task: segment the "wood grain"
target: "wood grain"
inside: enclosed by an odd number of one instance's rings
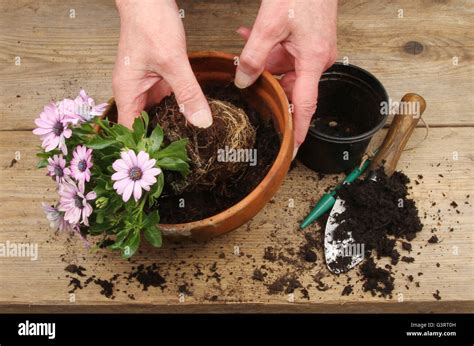
[[[427,140],[402,155],[399,165],[412,179],[412,194],[423,217],[424,229],[413,242],[416,261],[411,264],[400,263],[396,268],[396,288],[392,299],[377,298],[362,292],[356,269],[350,272],[355,289],[351,296],[340,296],[348,277],[328,275],[320,250],[316,262],[298,266],[300,281],[308,288],[309,300],[296,290],[293,303],[286,294],[269,295],[266,285],[284,273],[295,271],[295,265],[274,263],[263,259],[264,249],[271,245],[290,258],[305,238],[296,226],[326,188],[335,184],[337,176],[320,177],[300,164],[288,174],[284,184],[272,201],[256,217],[236,231],[204,243],[174,243],[168,240],[161,250],[144,246],[133,262],[123,261],[117,254],[102,250],[89,252],[77,238],[51,232],[41,209],[41,202],[51,202],[55,199],[54,185],[42,170],[35,170],[37,140],[31,133],[34,119],[48,100],[74,96],[81,86],[101,102],[112,95],[111,78],[119,32],[119,19],[112,0],[53,0],[40,2],[31,0],[0,0],[0,175],[0,242],[33,242],[39,245],[39,259],[0,257],[0,312],[34,311],[39,312],[195,312],[199,311],[292,312],[430,312],[473,312],[474,296],[470,282],[474,272],[473,212],[472,207],[473,175],[474,145],[472,136],[474,71],[474,6],[470,0],[451,1],[407,0],[378,1],[340,0],[338,26],[339,61],[346,60],[369,70],[380,79],[395,102],[408,92],[420,93],[427,101],[426,119],[432,127]],[[187,34],[188,50],[220,50],[238,54],[244,43],[234,31],[241,25],[251,26],[259,6],[257,1],[187,1],[178,1],[185,12],[184,24]],[[69,262],[85,266],[88,274],[107,280],[118,272],[121,276],[114,288],[115,300],[105,298],[95,284],[76,292],[76,302],[70,302],[68,280],[64,269]],[[137,264],[158,263],[160,272],[168,279],[165,290],[154,288],[144,291],[134,283],[127,286],[126,276]],[[252,280],[253,271],[264,264],[269,270],[263,282]],[[191,285],[192,294],[179,301],[179,286],[185,282]],[[409,143],[409,148],[422,140],[425,132],[418,127]],[[313,276],[319,276],[329,290],[319,292]],[[437,244],[426,244],[433,233],[442,240]],[[373,141],[373,145],[381,142],[384,130]],[[305,232],[320,232],[317,226],[312,226]],[[437,301],[432,295],[439,291],[443,300]],[[21,57],[21,65],[15,65],[15,57]],[[197,267],[205,274],[195,277]],[[216,271],[222,275],[219,281],[213,276]],[[406,275],[414,275],[414,282],[409,282]],[[453,56],[458,58],[459,64],[453,65]],[[458,208],[451,207],[452,201],[457,201]],[[71,10],[75,10],[75,18],[70,18]],[[127,294],[134,294],[136,300],[131,300]]]
[[[265,264],[268,274],[265,283],[270,283],[283,273],[294,271],[296,267],[287,263],[273,263],[263,259],[265,247],[272,246],[291,258],[288,248],[297,251],[304,238],[296,226],[327,187],[334,184],[334,175],[321,178],[300,164],[289,173],[282,187],[272,201],[256,217],[236,231],[204,243],[174,243],[167,241],[162,249],[154,249],[145,245],[138,256],[131,262],[121,260],[118,254],[102,250],[90,254],[76,237],[69,238],[66,234],[54,235],[48,227],[40,206],[41,202],[52,202],[55,196],[53,182],[40,170],[34,169],[37,140],[29,131],[3,131],[0,140],[0,242],[33,242],[39,244],[39,258],[36,262],[25,258],[0,258],[0,311],[53,311],[84,312],[88,311],[185,312],[208,311],[301,312],[320,311],[324,312],[453,311],[472,311],[474,307],[474,296],[469,278],[474,274],[474,259],[472,197],[466,198],[474,189],[472,168],[474,152],[470,128],[435,128],[430,130],[430,137],[416,148],[403,153],[399,165],[412,179],[412,194],[423,217],[424,229],[413,242],[413,252],[417,253],[415,262],[410,264],[401,262],[395,269],[396,286],[393,299],[377,298],[361,291],[361,283],[357,281],[357,269],[350,272],[355,293],[349,296],[340,296],[348,277],[329,275],[324,265],[321,250],[315,263],[303,263],[299,277],[304,285],[312,284],[308,299],[303,298],[299,289],[295,291],[294,302],[289,302],[286,294],[269,295],[265,284],[252,279],[253,271]],[[68,283],[64,269],[69,262],[84,265],[87,274],[107,279],[118,273],[123,276],[114,288],[114,301],[99,294],[100,288],[93,284],[82,290],[76,291],[76,302],[69,302]],[[127,286],[125,278],[133,266],[156,263],[167,280],[167,288],[162,291],[157,287],[144,291],[135,284]],[[183,303],[179,302],[179,286],[185,282],[191,285],[192,295],[186,296]],[[317,290],[314,275],[320,275],[329,288],[323,292]],[[420,141],[424,135],[424,129],[416,129],[408,147]],[[437,244],[428,244],[427,240],[436,233],[441,241]],[[382,130],[371,144],[378,145],[387,130]],[[406,278],[411,273],[420,284],[418,288]],[[16,150],[20,151],[21,159],[12,165]],[[214,263],[216,270],[221,276],[220,281],[212,276]],[[442,301],[437,301],[432,295],[440,290]],[[306,232],[321,232],[314,224]],[[205,275],[195,277],[197,265]],[[449,205],[453,200],[459,204],[457,209]],[[453,152],[457,152],[459,160],[453,160]],[[136,300],[129,299],[127,294],[134,294]],[[241,252],[235,256],[236,245]]]
[[[473,86],[474,66],[474,10],[471,1],[397,1],[381,2],[359,1],[340,1],[338,35],[339,61],[347,57],[349,61],[374,73],[384,84],[393,100],[398,100],[407,92],[417,92],[424,96],[429,104],[431,126],[445,126],[474,125],[472,116],[473,102],[470,92]],[[0,111],[0,130],[32,129],[34,119],[48,100],[74,96],[82,86],[97,100],[107,100],[111,95],[111,77],[118,39],[119,21],[113,1],[78,0],[38,2],[30,0],[0,0]],[[195,2],[187,0],[178,2],[185,11],[184,25],[187,31],[188,50],[220,50],[239,54],[244,43],[234,31],[241,25],[251,25],[258,11],[258,1],[229,1]],[[413,54],[404,47],[413,40],[423,47],[419,54]],[[15,57],[21,57],[21,65],[15,65]],[[404,10],[404,18],[398,18],[399,9]],[[453,56],[459,59],[458,65],[452,65]],[[75,11],[75,18],[70,18],[71,9]]]

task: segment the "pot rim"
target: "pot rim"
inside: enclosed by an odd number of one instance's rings
[[[284,163],[287,155],[291,155],[288,148],[293,148],[293,131],[292,118],[290,113],[288,100],[284,91],[277,80],[270,72],[264,71],[259,78],[263,79],[270,85],[277,95],[279,101],[284,105],[283,114],[283,126],[280,139],[280,147],[277,155],[270,169],[260,183],[246,196],[241,200],[229,208],[209,217],[202,219],[184,223],[172,224],[159,224],[159,227],[164,231],[170,232],[177,235],[181,234],[185,235],[202,226],[215,227],[233,215],[238,214],[252,200],[256,198],[272,184],[272,178]],[[198,51],[194,52],[188,52],[189,60],[203,58],[215,58],[233,61],[236,55],[217,51]]]
[[[327,70],[323,73],[321,79],[333,75],[339,75],[344,77],[353,79],[357,78],[351,72],[351,70],[359,72],[370,81],[370,85],[367,80],[358,79],[359,82],[371,89],[379,91],[383,95],[384,101],[389,102],[389,96],[383,84],[370,72],[358,66],[351,64],[347,64],[336,62]],[[315,129],[310,127],[308,134],[313,137],[328,142],[341,144],[350,143],[355,143],[369,139],[384,126],[388,118],[389,114],[384,114],[377,125],[371,129],[355,136],[345,137],[338,137],[325,134]],[[348,71],[329,71],[333,66],[340,67]]]

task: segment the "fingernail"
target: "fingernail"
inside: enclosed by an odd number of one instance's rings
[[[292,160],[294,160],[297,155],[299,149],[299,145],[298,147],[295,147],[294,150]]]
[[[206,110],[203,109],[196,112],[192,114],[187,118],[190,123],[197,127],[203,128],[207,128],[211,126],[213,122],[212,116],[210,112]]]
[[[246,88],[251,85],[252,81],[251,77],[243,72],[241,71],[237,71],[234,83],[238,88],[242,89]]]

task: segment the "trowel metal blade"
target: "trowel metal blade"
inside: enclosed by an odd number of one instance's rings
[[[348,238],[341,241],[336,241],[333,239],[333,235],[339,224],[336,222],[335,218],[338,214],[342,214],[345,210],[344,202],[341,198],[337,198],[329,216],[326,226],[324,241],[326,264],[329,270],[333,273],[337,274],[347,272],[361,262],[364,258],[364,248],[363,244],[356,244],[351,232],[348,232]],[[343,219],[340,223],[346,222]]]

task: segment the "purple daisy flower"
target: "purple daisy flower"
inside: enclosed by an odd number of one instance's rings
[[[61,102],[61,109],[63,109],[66,115],[68,121],[75,125],[79,123],[87,122],[96,116],[101,116],[109,104],[105,103],[96,105],[94,99],[88,96],[84,89],[81,89],[79,94],[74,100],[66,99]]]
[[[48,152],[57,148],[61,149],[64,155],[67,155],[67,148],[64,140],[71,137],[72,133],[71,129],[67,128],[67,122],[63,113],[61,113],[55,103],[50,103],[44,107],[44,109],[39,118],[35,119],[35,124],[39,127],[32,131],[35,135],[39,135],[42,140],[42,147]]]
[[[160,168],[154,167],[156,160],[149,158],[149,154],[143,151],[140,151],[137,156],[134,151],[130,150],[127,152],[121,152],[121,159],[116,160],[113,164],[113,169],[117,172],[112,175],[112,180],[116,181],[113,186],[118,194],[122,195],[123,201],[126,202],[130,199],[133,191],[134,200],[137,201],[142,197],[142,189],[148,191],[150,190],[150,186],[156,183],[156,176],[162,172]]]
[[[54,207],[45,203],[42,203],[44,212],[45,212],[47,220],[50,222],[50,227],[55,230],[72,232],[76,226],[71,224],[64,219],[64,212],[59,211],[57,207]]]
[[[91,173],[90,168],[93,166],[92,161],[92,149],[88,149],[85,145],[80,145],[75,148],[73,155],[73,159],[72,157],[70,168],[72,177],[73,177],[78,181],[80,186],[84,187],[85,182],[89,182],[91,177]]]
[[[58,210],[64,212],[64,219],[71,224],[79,224],[80,222],[89,227],[88,218],[92,213],[93,209],[88,201],[96,199],[96,194],[93,190],[84,196],[84,187],[80,185],[78,186],[72,182],[67,182],[59,186],[60,201],[58,206]]]
[[[56,180],[57,184],[61,184],[65,182],[65,181],[71,174],[71,173],[70,169],[66,167],[66,161],[63,157],[63,155],[55,155],[51,158],[48,158],[48,163],[49,163],[47,167],[48,171],[47,175],[52,177],[52,178]]]

